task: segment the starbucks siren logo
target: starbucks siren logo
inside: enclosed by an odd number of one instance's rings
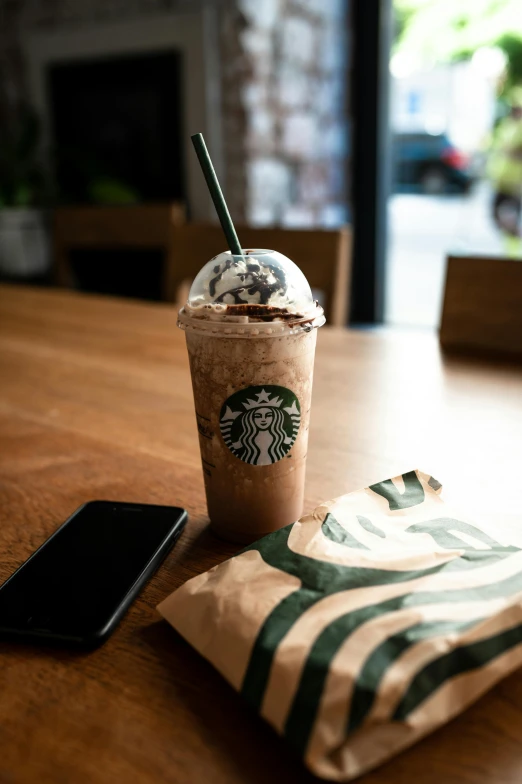
[[[220,428],[225,443],[235,456],[244,462],[254,465],[267,465],[277,462],[288,453],[295,441],[299,429],[301,416],[299,400],[292,391],[284,387],[272,385],[251,386],[241,390],[229,397],[222,406],[220,417]]]

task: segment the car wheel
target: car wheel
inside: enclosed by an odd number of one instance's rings
[[[420,183],[423,193],[430,195],[438,195],[442,194],[446,191],[448,184],[448,179],[446,174],[441,169],[434,167],[430,167],[423,172],[421,178]]]

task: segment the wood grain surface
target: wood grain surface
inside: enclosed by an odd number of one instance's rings
[[[313,781],[278,736],[244,705],[239,695],[158,616],[154,606],[181,583],[233,554],[236,548],[214,538],[208,530],[184,335],[176,329],[174,308],[3,285],[0,290],[0,581],[6,578],[81,502],[96,498],[186,506],[191,520],[181,539],[107,644],[92,653],[76,653],[3,643],[0,647],[0,782],[18,784],[220,784]],[[485,509],[500,508],[522,514],[520,471],[522,464],[522,370],[514,366],[442,358],[435,335],[406,332],[349,332],[324,328],[319,333],[305,507],[417,467],[435,475],[449,491]],[[407,784],[421,778],[424,784],[517,784],[522,780],[522,676],[514,674],[458,719],[362,780],[362,784]]]

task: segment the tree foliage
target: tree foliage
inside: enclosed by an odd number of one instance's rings
[[[395,51],[404,51],[440,62],[449,62],[470,57],[477,49],[487,46],[496,46],[502,49],[507,57],[507,87],[522,82],[522,0],[394,0],[397,25]]]

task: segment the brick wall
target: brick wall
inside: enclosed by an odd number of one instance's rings
[[[348,64],[348,0],[237,0],[237,6],[244,15],[246,25],[240,36],[241,50],[252,63],[241,88],[242,108],[246,113],[245,168],[247,183],[246,213],[249,221],[259,224],[280,224],[289,226],[336,225],[345,222],[348,216],[347,191],[348,124],[346,110],[346,93]]]

